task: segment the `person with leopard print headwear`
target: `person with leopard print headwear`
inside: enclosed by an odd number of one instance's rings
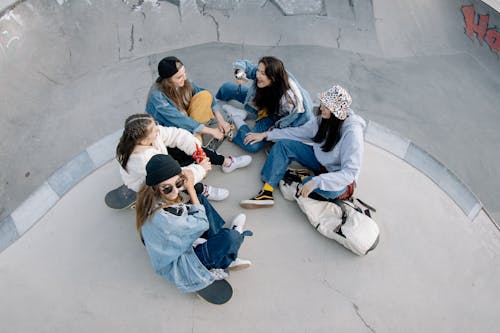
[[[249,143],[259,142],[265,139],[276,142],[272,148],[261,171],[261,175],[264,185],[259,194],[251,199],[241,201],[240,205],[245,208],[255,208],[274,206],[273,191],[285,174],[291,161],[295,161],[301,164],[313,172],[315,176],[303,178],[298,194],[307,197],[312,194],[312,198],[319,196],[328,199],[343,198],[352,194],[353,187],[359,176],[364,149],[364,129],[366,125],[365,121],[350,109],[352,99],[349,93],[342,87],[334,84],[330,89],[318,95],[321,103],[317,111],[317,116],[300,127],[292,127],[280,129],[276,128],[262,133],[249,133],[244,140]]]

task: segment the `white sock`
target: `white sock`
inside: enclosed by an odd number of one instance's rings
[[[246,123],[241,117],[233,116],[232,118],[235,126],[237,128],[235,129],[239,129],[242,126],[246,124]]]

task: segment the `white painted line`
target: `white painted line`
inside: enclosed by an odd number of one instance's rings
[[[50,187],[48,183],[44,182],[41,186],[26,199],[11,215],[13,221],[19,235],[23,234],[35,224],[40,218],[46,214],[49,209],[53,207],[55,203],[59,200],[59,197],[54,190]]]

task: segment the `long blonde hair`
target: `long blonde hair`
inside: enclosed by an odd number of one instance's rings
[[[172,200],[167,199],[160,189],[159,185],[149,186],[144,184],[140,190],[137,195],[136,206],[136,227],[140,236],[141,234],[141,228],[148,219],[153,217],[155,213],[159,210],[173,205],[178,204],[182,201],[180,194],[176,199]]]
[[[173,84],[172,77],[161,80],[156,83],[158,89],[164,93],[174,104],[178,108],[180,112],[186,114],[193,95],[193,89],[190,82],[186,77],[185,81],[184,86],[177,89]],[[184,65],[178,61],[176,64],[178,69],[179,69]]]

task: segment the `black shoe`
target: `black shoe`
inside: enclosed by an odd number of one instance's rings
[[[252,198],[247,200],[243,200],[240,202],[240,206],[244,208],[262,208],[271,207],[274,205],[273,194],[271,191],[260,190],[262,191],[256,196]]]

